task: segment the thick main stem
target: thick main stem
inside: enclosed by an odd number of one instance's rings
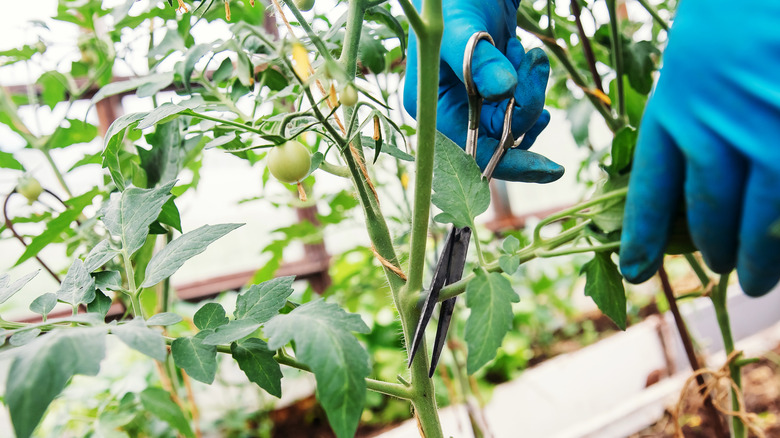
[[[711,298],[716,315],[717,320],[724,344],[726,356],[729,357],[735,348],[732,334],[727,306],[727,290],[729,274],[722,275],[718,284],[713,290],[711,294]],[[732,420],[732,436],[736,438],[744,438],[748,435],[745,426],[739,417],[733,415]],[[732,360],[729,364],[730,375],[737,388],[741,391],[742,387],[741,382],[741,367]],[[732,388],[732,410],[737,411],[741,409],[738,395]]]
[[[421,20],[412,22],[418,41],[418,73],[417,120],[418,124],[417,139],[417,153],[415,161],[415,180],[409,270],[409,280],[400,300],[396,300],[400,314],[406,342],[408,347],[414,336],[415,327],[420,316],[419,297],[421,293],[429,222],[436,127],[436,115],[438,98],[439,66],[439,57],[443,25],[441,0],[424,0],[422,6]],[[437,438],[443,436],[438,415],[433,384],[428,375],[428,360],[426,347],[424,341],[411,364],[412,401],[422,434],[427,438]]]

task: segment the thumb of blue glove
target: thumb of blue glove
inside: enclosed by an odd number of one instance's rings
[[[462,147],[465,147],[468,122],[468,101],[463,79],[463,62],[466,44],[473,34],[479,31],[486,31],[494,38],[495,46],[486,41],[477,43],[472,62],[472,74],[480,95],[494,102],[485,102],[481,113],[477,155],[477,162],[483,169],[491,157],[501,135],[505,110],[510,96],[514,96],[517,102],[513,112],[512,132],[515,138],[525,134],[520,146],[507,152],[492,175],[502,180],[546,183],[559,179],[564,171],[563,167],[541,155],[527,151],[549,122],[549,113],[543,110],[544,94],[549,74],[549,62],[542,49],[534,49],[526,53],[515,35],[518,0],[483,2],[476,0],[443,0],[444,32],[442,42],[437,129]],[[412,33],[410,37],[404,93],[404,104],[409,114],[416,117],[418,68],[416,36]],[[417,0],[415,6],[420,6]]]

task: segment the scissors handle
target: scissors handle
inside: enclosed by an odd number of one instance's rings
[[[483,99],[479,93],[473,80],[472,69],[472,61],[474,52],[479,41],[485,40],[495,45],[494,41],[488,32],[480,31],[473,34],[468,41],[465,49],[463,67],[463,75],[468,97],[469,110],[469,114],[466,146],[465,150],[472,158],[476,158],[476,152],[481,110]]]

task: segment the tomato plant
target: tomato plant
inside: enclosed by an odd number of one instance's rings
[[[310,12],[315,1],[304,0],[253,7],[253,2],[225,2],[231,17],[213,0],[204,0],[191,10],[130,2],[106,10],[99,1],[61,1],[56,20],[80,27],[79,60],[68,60],[69,71],[48,70],[37,79],[38,93],[0,92],[0,122],[24,141],[26,151],[44,156],[64,201],[54,208],[38,199],[44,187],[25,176],[16,188],[34,207],[12,218],[6,211],[3,231],[25,244],[16,265],[35,258],[56,279],[58,290],[37,296],[29,308],[42,318],[33,324],[0,319],[4,349],[12,352],[5,397],[17,437],[31,436],[74,375],[93,376],[110,367],[107,346],[116,339],[151,360],[145,389],[108,391],[94,396],[105,402],[84,429],[97,434],[101,421],[127,434],[151,434],[159,425],[188,438],[199,433],[197,409],[180,399],[192,397],[189,378],[209,385],[217,379],[221,357],[231,358],[255,385],[273,398],[282,396],[282,367],[314,374],[317,397],[337,437],[354,436],[366,406],[380,405],[367,391],[393,398],[407,412],[410,404],[426,438],[442,437],[434,380],[428,377],[428,354],[424,344],[407,371],[405,352],[418,320],[434,255],[446,224],[473,228],[475,252],[463,279],[441,289],[441,301],[463,294],[470,313],[461,312],[454,324],[459,346],[448,366],[464,381],[474,374],[511,375],[502,365],[523,362],[499,350],[504,340],[525,347],[540,340],[519,339],[517,326],[544,333],[551,331],[550,315],[512,313],[522,287],[549,294],[544,301],[522,296],[540,312],[550,312],[549,300],[564,314],[572,311],[550,277],[519,278],[531,261],[568,256],[559,272],[570,292],[578,271],[586,276],[585,292],[620,330],[630,324],[626,291],[613,258],[619,247],[623,210],[639,120],[652,84],[667,24],[647,2],[640,2],[651,15],[651,40],[631,38],[639,26],[623,17],[609,0],[608,19],[586,34],[580,16],[586,12],[595,18],[595,2],[571,2],[569,11],[523,1],[517,14],[517,25],[547,47],[554,68],[547,105],[566,111],[575,140],[589,153],[577,175],[583,185],[597,185],[589,199],[544,218],[526,233],[515,232],[496,242],[475,219],[488,208],[492,194],[476,163],[435,127],[442,29],[441,1],[425,0],[419,12],[409,0],[393,2],[354,0],[337,4],[337,17]],[[277,228],[262,251],[269,259],[240,292],[193,308],[174,299],[169,278],[190,259],[242,225],[233,223],[184,228],[176,200],[199,186],[203,156],[220,152],[239,158],[277,180],[316,188],[324,176],[345,182],[341,190],[316,197],[328,209],[313,220]],[[337,281],[321,300],[310,290],[296,292],[292,276],[277,277],[285,248],[292,242],[321,242],[324,230],[352,220],[352,209],[361,211],[369,244],[334,257],[332,275]],[[78,99],[97,104],[129,94],[149,100],[149,108],[117,117],[104,133],[101,151],[86,155],[66,171],[51,157],[54,150],[93,141],[99,127],[68,111]],[[420,81],[416,127],[398,115],[398,88],[410,26],[418,35]],[[148,31],[147,73],[112,81],[114,64],[133,63],[126,32],[132,29]],[[54,108],[63,103],[69,109],[51,133],[38,135],[19,115],[19,106]],[[74,193],[67,182],[71,173],[91,164],[101,164],[106,179],[83,193]],[[48,48],[42,43],[0,53],[5,64],[32,62]],[[36,274],[0,277],[0,304],[23,289]],[[608,148],[594,148],[588,131],[594,113],[612,134]],[[71,264],[60,270],[47,266],[42,249],[63,243]],[[197,39],[199,22],[219,23],[231,22],[223,39]],[[0,151],[0,166],[10,172],[27,171],[17,154]],[[724,278],[713,297],[725,332]],[[127,313],[106,321],[113,302],[126,304]],[[14,227],[40,223],[38,235],[20,235]],[[687,255],[706,287],[710,280],[695,258]],[[50,317],[58,302],[73,310],[69,315]],[[661,3],[666,13],[675,6]]]

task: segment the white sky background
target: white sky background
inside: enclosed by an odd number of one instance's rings
[[[269,201],[283,201],[288,195],[282,187],[271,181],[263,194],[268,199],[237,205],[239,200],[260,195],[261,163],[251,168],[247,162],[217,151],[207,151],[199,189],[176,200],[182,213],[184,232],[207,223],[243,222],[247,224],[211,246],[207,251],[189,262],[174,277],[174,282],[190,281],[262,266],[265,260],[258,251],[272,241],[270,230],[296,221],[293,211],[272,208]],[[36,42],[40,36],[47,46],[45,57],[35,57],[47,68],[65,69],[82,55],[74,45],[79,33],[77,26],[47,19],[56,14],[56,0],[33,0],[32,2],[4,1],[4,13],[0,15],[0,51]],[[552,111],[552,123],[539,138],[533,149],[566,166],[568,172],[560,181],[549,185],[509,184],[509,193],[516,213],[537,211],[575,202],[583,195],[583,188],[576,184],[575,175],[580,161],[586,153],[574,144],[564,112]],[[126,39],[136,53],[128,65],[119,61],[113,70],[118,77],[147,73],[147,62],[143,56],[148,46],[147,22],[137,30],[126,30]],[[34,133],[51,133],[64,115],[65,109],[61,103],[55,109],[24,107],[19,113]],[[364,232],[355,232],[363,216],[351,225],[345,224],[325,237],[330,253],[337,253],[368,242]],[[44,70],[32,63],[20,63],[0,68],[0,86],[33,83]],[[17,155],[28,170],[48,188],[62,192],[39,151],[23,150]],[[88,165],[67,175],[66,179],[75,193],[82,193],[103,177],[104,172],[99,165]],[[103,144],[98,140],[91,143],[54,151],[53,156],[63,169],[67,169],[85,154],[98,152]],[[197,42],[205,42],[229,38],[228,25],[223,22],[209,23],[201,22],[192,30]],[[22,251],[17,240],[0,240],[0,272],[7,271]],[[346,181],[321,173],[314,191],[331,193],[349,187]],[[0,150],[13,151],[23,148],[24,142],[4,126],[0,124]],[[598,148],[607,147],[612,137],[597,117],[592,122],[591,141]],[[68,259],[61,248],[47,248],[41,255],[57,269],[66,267]],[[314,11],[325,12],[334,19],[346,10],[346,5],[337,5],[331,0],[317,0]],[[151,98],[140,99],[130,96],[123,100],[124,112],[151,110]],[[4,169],[0,171],[0,193],[9,193],[21,173]],[[30,286],[41,293],[52,291],[54,284],[43,271]],[[9,271],[14,279],[37,268],[37,263],[31,260]],[[629,13],[632,19],[649,21],[649,17],[636,2],[629,2]],[[83,119],[89,102],[81,101],[72,106],[69,116]],[[525,49],[541,45],[533,36],[521,35]],[[294,260],[302,254],[300,247],[291,247],[285,260]],[[150,0],[140,0],[130,11],[131,16],[145,8]],[[597,7],[595,12],[600,21],[606,21],[606,9]],[[29,20],[43,20],[51,30],[29,24]],[[22,305],[39,294],[31,294],[16,299]],[[177,97],[170,93],[159,97],[159,103]],[[106,6],[121,4],[125,0],[104,0]],[[392,178],[377,167],[376,178]],[[585,19],[586,32],[593,32],[592,21]],[[412,123],[408,116],[399,111],[396,116]],[[96,114],[91,110],[88,121],[96,123]],[[176,58],[172,56],[165,63],[171,69]],[[361,81],[360,86],[372,88],[372,82]],[[400,7],[394,2],[394,14],[401,14]],[[559,13],[564,14],[568,5],[559,5]],[[317,20],[314,29],[325,24]],[[155,39],[163,38],[160,28]],[[479,219],[489,220],[489,212]],[[642,31],[649,32],[649,25]],[[320,209],[327,211],[327,204]]]

